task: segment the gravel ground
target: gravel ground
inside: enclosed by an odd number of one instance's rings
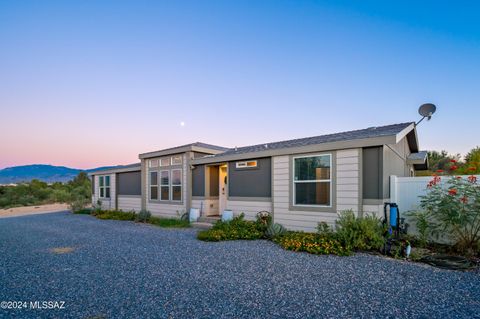
[[[194,229],[174,230],[127,222],[98,220],[87,215],[76,215],[61,213],[0,219],[0,301],[65,301],[65,309],[44,309],[0,310],[0,318],[153,318],[310,318],[314,317],[387,318],[480,318],[480,274],[476,272],[460,272],[444,270],[362,254],[351,257],[319,256],[284,251],[268,241],[242,241],[215,243],[204,243],[195,239]]]

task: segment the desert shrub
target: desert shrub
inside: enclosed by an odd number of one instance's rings
[[[429,219],[429,214],[425,211],[414,211],[412,212],[407,212],[407,216],[412,219],[418,232],[418,236],[416,236],[417,241],[416,242],[418,246],[422,247],[426,247],[429,240],[431,231],[432,229],[432,225]]]
[[[136,222],[140,222],[145,223],[149,222],[151,217],[151,213],[147,210],[141,210],[137,215],[136,213],[135,220]]]
[[[319,222],[317,226],[317,233],[321,235],[328,236],[332,236],[333,234],[333,229],[325,222]]]
[[[314,254],[333,254],[343,256],[351,254],[351,250],[343,246],[342,243],[333,237],[325,236],[314,233],[292,232],[288,232],[282,236],[277,237],[273,240],[283,248],[288,250],[300,252],[306,252]]]
[[[265,234],[267,238],[272,239],[283,235],[286,233],[286,229],[280,224],[276,223],[270,223],[267,227]]]
[[[133,212],[113,211],[102,211],[99,213],[97,213],[96,217],[100,219],[120,220],[127,221],[134,221],[136,216],[137,215]]]
[[[421,196],[421,210],[412,216],[416,224],[426,222],[425,232],[436,238],[447,238],[451,240],[458,251],[465,254],[478,254],[480,251],[480,185],[477,184],[477,178],[472,175],[466,179],[456,176],[450,177],[446,184],[446,188],[441,186],[441,176],[434,176],[427,186],[428,190],[427,195]],[[452,165],[451,170],[456,165]]]
[[[199,232],[197,238],[204,241],[213,241],[236,240],[251,240],[264,238],[264,234],[267,226],[257,221],[248,221],[244,220],[244,214],[242,214],[227,222],[217,221],[211,229]]]
[[[148,223],[158,226],[162,227],[171,228],[183,228],[190,227],[190,224],[188,220],[172,218],[165,218],[155,217],[153,216],[149,218]]]
[[[368,215],[364,217],[356,217],[353,211],[349,210],[340,213],[337,221],[336,222],[336,228],[335,237],[347,250],[376,250],[381,248],[384,243],[384,236],[383,238],[384,229],[380,219],[372,215]]]

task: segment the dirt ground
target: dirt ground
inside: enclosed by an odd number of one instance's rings
[[[6,209],[0,209],[0,218],[9,217],[16,217],[20,216],[37,214],[50,213],[69,210],[68,205],[64,204],[48,204],[46,205],[30,206],[22,207],[18,207]]]

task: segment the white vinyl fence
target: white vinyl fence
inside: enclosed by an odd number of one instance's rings
[[[411,210],[415,210],[419,208],[420,200],[419,195],[425,195],[427,191],[427,183],[434,178],[432,176],[420,177],[404,177],[390,176],[390,201],[398,204],[400,212],[406,212]],[[447,181],[452,177],[448,176],[441,176],[441,185],[445,185]],[[468,178],[469,175],[464,175],[463,178]],[[480,182],[480,176],[477,175],[477,178]]]

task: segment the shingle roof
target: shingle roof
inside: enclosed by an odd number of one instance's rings
[[[324,135],[311,137],[288,140],[270,143],[257,144],[257,145],[241,147],[230,149],[222,153],[217,154],[209,157],[221,157],[229,155],[243,154],[268,150],[275,150],[303,146],[314,145],[318,144],[343,141],[361,139],[371,138],[394,135],[399,133],[414,122],[408,122],[406,123],[402,123],[376,127],[372,127],[365,129],[349,131],[338,133]]]

